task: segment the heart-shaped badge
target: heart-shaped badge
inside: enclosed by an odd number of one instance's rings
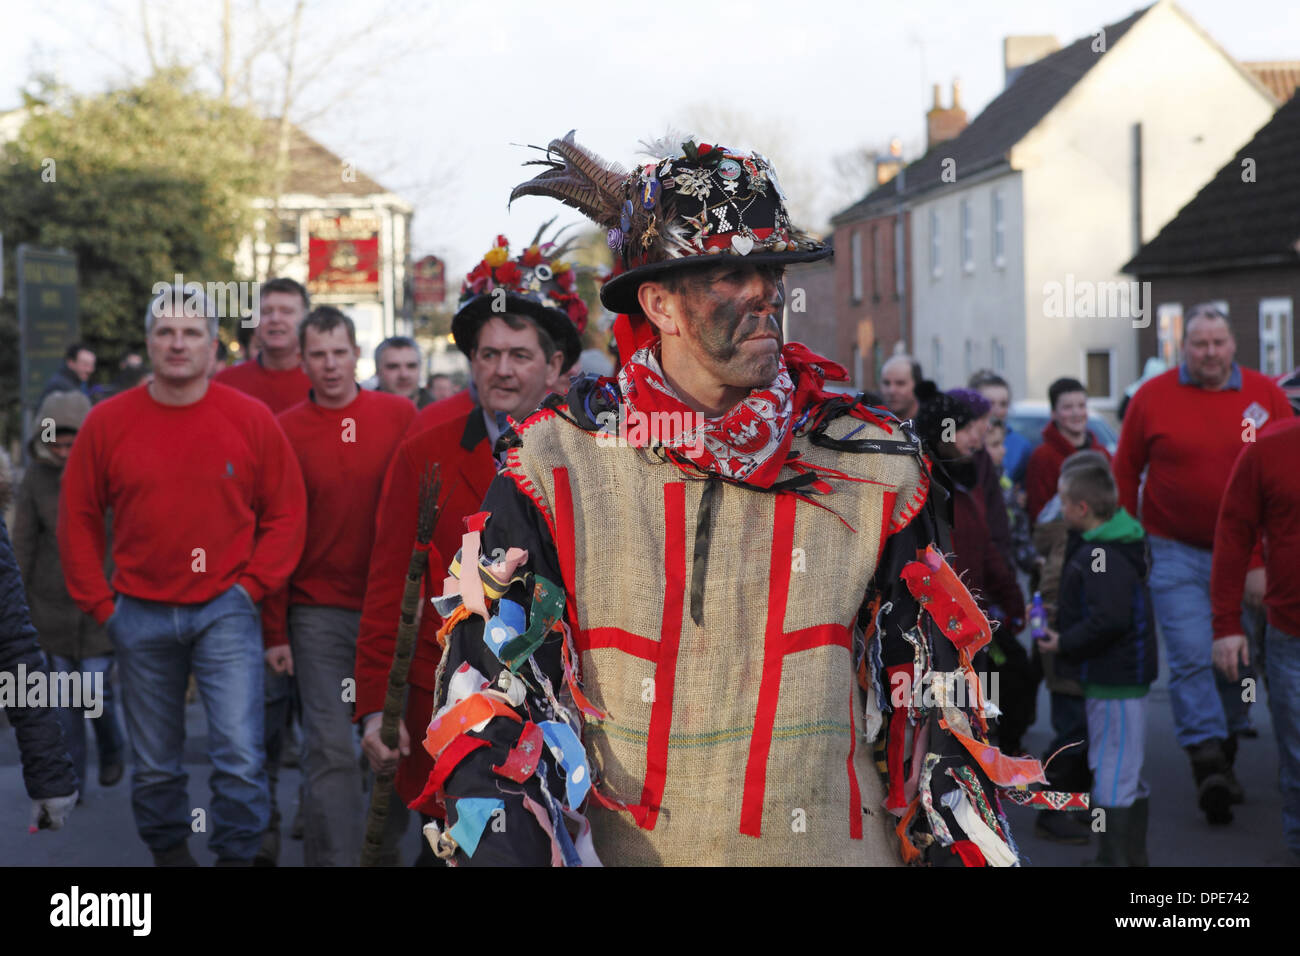
[[[754,241],[751,237],[742,235],[736,235],[732,237],[731,244],[734,250],[742,256],[748,255],[752,250],[754,246]]]

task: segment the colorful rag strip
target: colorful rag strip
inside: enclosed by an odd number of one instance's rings
[[[952,813],[958,825],[970,840],[977,845],[989,866],[998,867],[1018,866],[1018,860],[1003,840],[984,823],[961,789],[955,789],[944,794],[941,801]]]
[[[508,641],[499,650],[499,659],[508,666],[512,673],[516,673],[541,645],[546,637],[562,618],[565,600],[564,590],[540,575],[535,574],[529,626],[525,633]]]
[[[1015,787],[1037,782],[1047,784],[1040,762],[1032,758],[1011,758],[1001,753],[999,749],[989,744],[981,742],[963,733],[947,720],[941,717],[939,725],[954,735],[975,759],[994,783],[1003,787]]]
[[[951,833],[941,816],[934,806],[931,788],[931,777],[934,769],[940,761],[939,755],[934,753],[926,753],[920,782],[919,793],[920,800],[930,825],[932,834],[939,843],[945,846],[951,845],[954,841]]]
[[[472,857],[476,851],[484,829],[498,811],[504,813],[504,801],[496,798],[460,798],[456,802],[457,823],[447,832],[467,855]]]
[[[559,765],[565,776],[566,794],[565,805],[574,810],[580,807],[590,787],[590,782],[585,752],[577,735],[570,726],[559,721],[550,720],[541,722],[540,727],[548,748]]]
[[[1019,788],[1001,788],[1000,793],[1020,806],[1036,806],[1054,810],[1087,810],[1090,806],[1090,794],[1085,793],[1049,790],[1031,790]]]
[[[955,768],[950,768],[945,772],[952,777],[978,811],[985,824],[1001,838],[1005,838],[994,812],[990,806],[976,777],[969,767],[962,766]]]
[[[541,728],[531,721],[527,721],[524,726],[516,743],[503,763],[492,768],[495,773],[517,783],[522,783],[534,774],[537,770],[543,744],[543,734]]]
[[[902,570],[901,575],[909,590],[949,640],[960,650],[968,650],[972,655],[991,640],[991,629],[988,621],[969,592],[940,552],[928,544],[924,552],[918,554],[918,560],[907,564]]]
[[[523,720],[508,704],[493,693],[494,692],[474,694],[434,718],[428,727],[424,744],[425,749],[436,761],[445,748],[457,737],[471,730],[478,729],[494,717],[503,716],[522,724]]]

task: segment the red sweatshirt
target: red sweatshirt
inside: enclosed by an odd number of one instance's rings
[[[1280,631],[1300,636],[1300,548],[1300,419],[1292,418],[1262,430],[1254,443],[1247,443],[1236,461],[1223,496],[1215,533],[1211,589],[1215,639],[1241,633],[1241,610],[1244,579],[1252,548],[1260,531],[1264,533],[1264,563],[1267,581],[1264,601],[1269,622]]]
[[[1213,391],[1180,382],[1181,368],[1174,368],[1148,381],[1135,393],[1125,414],[1114,469],[1122,506],[1139,516],[1148,533],[1209,551],[1214,545],[1215,521],[1232,466],[1243,449],[1244,419],[1250,419],[1259,430],[1266,424],[1293,417],[1284,393],[1268,376],[1240,367],[1240,387]],[[1144,468],[1148,472],[1138,512],[1138,484]]]
[[[307,535],[302,557],[287,586],[269,597],[263,608],[263,636],[266,647],[287,644],[286,615],[290,603],[361,610],[374,534],[375,516],[383,480],[394,453],[416,412],[414,404],[404,397],[361,389],[350,405],[335,409],[323,408],[310,399],[295,406],[278,417],[301,466],[307,497]]]
[[[201,400],[186,406],[167,406],[153,400],[147,387],[133,388],[94,407],[83,425],[65,469],[58,527],[59,547],[69,593],[78,606],[102,624],[113,612],[114,591],[145,600],[174,604],[203,604],[239,583],[256,603],[285,582],[302,552],[305,528],[305,495],[300,470],[284,435],[265,405],[221,384],[211,383]],[[111,589],[104,575],[104,512],[114,511],[112,556],[115,566]]]
[[[1110,457],[1105,447],[1098,442],[1090,430],[1086,432],[1086,444],[1081,447],[1073,445],[1059,429],[1054,421],[1049,421],[1042,431],[1042,442],[1031,452],[1026,473],[1027,509],[1030,522],[1035,523],[1038,515],[1046,504],[1056,495],[1062,465],[1066,459],[1076,452],[1087,450],[1101,452],[1109,461]]]
[[[476,405],[468,387],[445,399],[429,404],[420,410],[409,427],[406,437],[410,438],[435,426],[444,422],[461,418],[469,413]]]
[[[299,365],[287,370],[273,370],[265,368],[259,360],[246,361],[218,372],[214,380],[256,398],[268,406],[274,414],[279,414],[307,399],[311,386],[310,381]]]

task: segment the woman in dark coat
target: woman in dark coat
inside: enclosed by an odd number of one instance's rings
[[[1015,636],[1024,626],[1026,613],[1023,593],[992,529],[986,488],[996,481],[993,463],[982,447],[991,405],[976,391],[962,388],[940,393],[933,382],[924,381],[915,389],[920,405],[916,418],[917,429],[935,466],[935,476],[953,498],[952,565],[990,618],[999,622],[988,650],[990,662],[999,674],[997,703],[1004,714],[998,725],[999,744],[1004,753],[1021,753],[1021,737],[1034,720],[1033,682],[1026,651]],[[1005,509],[1000,513],[1005,525]]]
[[[117,719],[113,686],[113,647],[104,629],[75,605],[66,589],[56,537],[60,489],[64,466],[76,435],[91,405],[81,392],[63,391],[50,393],[40,406],[30,447],[32,461],[18,489],[13,534],[14,549],[26,589],[26,599],[52,673],[80,673],[102,682],[101,712],[60,706],[56,712],[84,794],[87,764],[85,715],[92,716],[99,758],[99,782],[110,787],[123,777],[124,736]]]

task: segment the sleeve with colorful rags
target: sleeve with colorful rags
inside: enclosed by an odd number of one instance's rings
[[[991,640],[990,624],[934,543],[940,539],[932,508],[926,508],[888,540],[860,619],[859,680],[866,698],[866,732],[876,748],[877,764],[887,783],[886,809],[894,814],[902,859],[909,863],[946,866],[1015,866],[1020,859],[1001,799],[1059,809],[1088,809],[1088,795],[1029,790],[1031,784],[1046,784],[1043,768],[1036,759],[1007,757],[988,741],[988,721],[997,715],[996,703],[985,698],[990,686],[971,666],[977,651]]]
[[[437,677],[435,711],[423,744],[436,762],[424,791],[411,807],[434,816],[445,806],[445,822],[427,824],[425,834],[438,855],[453,865],[599,865],[590,842],[590,827],[579,811],[593,783],[580,736],[584,701],[571,666],[577,660],[564,616],[564,590],[554,543],[541,515],[508,477],[497,477],[486,496],[481,513],[466,518],[467,530],[440,597],[434,602],[445,623],[437,638],[445,646]]]

